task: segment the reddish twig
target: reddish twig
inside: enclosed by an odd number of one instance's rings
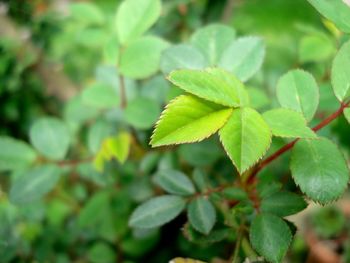
[[[247,179],[248,183],[254,181],[255,177],[261,170],[284,153],[291,149],[292,149],[295,144],[299,139],[297,139],[282,147],[274,153],[269,156],[257,165],[256,167],[251,174],[248,180]],[[346,103],[342,103],[338,110],[322,121],[319,124],[312,128],[312,130],[316,132],[326,126],[338,117],[343,113],[344,109],[350,105],[350,101]]]

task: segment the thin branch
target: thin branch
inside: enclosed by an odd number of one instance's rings
[[[248,181],[249,183],[253,181],[254,181],[255,176],[265,167],[284,153],[291,149],[292,149],[295,144],[299,139],[297,139],[282,147],[274,153],[258,164],[251,174]],[[350,105],[350,101],[346,103],[341,103],[341,105],[338,110],[322,121],[319,124],[312,128],[312,130],[316,132],[326,126],[338,117],[343,113],[344,109]]]
[[[120,105],[121,109],[124,109],[127,105],[126,93],[125,88],[125,82],[124,77],[123,75],[119,75],[119,79],[120,93]]]

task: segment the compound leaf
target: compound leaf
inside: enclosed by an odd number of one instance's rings
[[[328,19],[335,23],[335,24],[338,28],[344,32],[349,33],[350,33],[350,5],[348,1],[349,0],[331,0],[333,1],[325,0],[308,0],[310,4],[312,4],[317,10],[319,12]]]
[[[281,109],[275,109],[265,112],[262,116],[269,126],[271,130],[273,135],[282,137],[295,138],[313,138],[317,137],[315,133],[307,126],[306,121],[301,113],[292,110],[280,108]]]
[[[219,131],[220,139],[227,153],[240,173],[242,173],[248,169],[260,159],[265,154],[269,147],[271,142],[271,132],[269,127],[260,114],[252,108],[241,108],[233,111],[231,116],[223,128]]]
[[[343,45],[337,54],[333,62],[332,71],[331,76],[333,89],[335,94],[339,101],[343,101],[347,100],[350,96],[350,41],[349,41]],[[350,6],[349,8],[349,14],[350,12]]]
[[[161,11],[161,0],[124,0],[120,5],[117,12],[116,17],[116,22],[118,37],[122,45],[124,45],[138,38],[154,24],[160,15]]]
[[[65,156],[68,150],[70,143],[70,133],[65,123],[58,119],[50,117],[45,117],[35,121],[30,130],[30,140],[34,147],[42,154],[46,157],[53,160],[62,160]]]
[[[146,36],[138,39],[134,41],[127,46],[125,50],[121,53],[120,58],[120,66],[119,64],[120,73],[128,77],[136,79],[142,79],[150,76],[157,72],[159,68],[161,55],[162,52],[169,44],[160,38],[152,36]]]
[[[34,162],[37,157],[36,153],[32,147],[26,143],[9,137],[1,136],[0,139],[0,171],[10,171],[27,167]]]
[[[242,83],[234,76],[225,70],[217,68],[209,68],[204,70],[178,70],[173,72],[169,75],[169,79],[173,84],[190,93],[204,99],[226,106],[233,107],[237,107],[248,103],[248,95]]]
[[[193,184],[189,178],[186,175],[179,171],[168,169],[163,169],[159,171],[158,171],[154,177],[153,179],[156,184],[166,191],[171,194],[181,195],[186,196],[191,195],[195,193],[195,189]]]
[[[265,257],[266,260],[275,263],[281,262],[287,251],[289,247],[292,240],[292,234],[289,227],[285,221],[278,217],[274,215],[262,213],[254,218],[250,230],[250,240],[253,247],[258,253]]]
[[[56,184],[59,180],[60,170],[57,166],[51,164],[34,168],[29,171],[25,172],[18,177],[14,182],[10,190],[9,194],[11,202],[17,204],[23,204],[32,202],[40,199],[44,195],[53,189]]]
[[[168,196],[155,197],[142,204],[133,212],[129,221],[129,225],[132,227],[145,228],[152,228],[160,226],[172,220],[181,213],[185,206],[185,200],[178,196],[166,195]]]
[[[278,81],[276,91],[278,100],[281,106],[287,108],[294,110],[303,114],[307,121],[311,120],[315,114],[318,106],[319,100],[319,90],[316,82],[313,76],[309,73],[302,70],[296,69],[298,70],[292,70],[283,75]]]
[[[212,24],[201,28],[194,33],[191,38],[191,43],[200,50],[205,57],[210,66],[216,66],[218,62],[222,55],[224,51],[234,39],[236,34],[234,29],[230,27],[224,25],[218,24]]]
[[[181,44],[175,45],[170,47],[163,51],[161,58],[160,67],[163,73],[168,74],[173,70],[182,69],[200,69],[204,68],[206,64],[204,56],[200,52],[199,50],[192,46],[187,44]]]
[[[219,105],[206,101],[191,95],[180,95],[168,104],[165,110],[162,114],[157,124],[151,139],[151,144],[153,147],[157,146],[173,144],[188,143],[202,140],[210,136],[223,126],[232,112],[232,109],[223,107]]]
[[[268,196],[262,200],[260,209],[263,212],[274,214],[281,217],[287,216],[298,213],[307,207],[307,203],[305,201],[301,196],[291,192],[281,191]]]
[[[232,42],[228,48],[224,51],[221,58],[219,62],[219,66],[233,73],[239,79],[244,82],[251,78],[261,67],[264,59],[265,53],[265,47],[264,43],[262,39],[258,37],[242,37]]]
[[[291,167],[292,175],[296,183],[307,196],[314,201],[325,204],[339,198],[346,189],[349,178],[349,170],[344,157],[335,144],[324,138],[314,140],[301,140],[297,142],[292,151]]]
[[[188,215],[189,221],[194,228],[195,229],[201,233],[208,235],[214,225],[216,220],[216,211],[214,207],[209,200],[203,197],[199,197],[190,202],[188,209]]]

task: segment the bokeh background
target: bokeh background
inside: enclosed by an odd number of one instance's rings
[[[170,86],[160,71],[147,79],[139,80],[125,79],[128,100],[132,102],[127,115],[118,108],[120,97],[117,91],[107,98],[96,93],[85,91],[93,87],[107,87],[117,90],[120,84],[116,67],[106,51],[106,46],[114,39],[116,10],[121,1],[115,0],[82,1],[64,0],[0,0],[0,135],[28,142],[30,126],[41,116],[55,116],[67,124],[72,134],[73,142],[67,158],[76,169],[68,169],[55,188],[41,200],[20,207],[9,202],[8,192],[16,175],[0,171],[0,262],[87,262],[98,263],[123,262],[164,263],[177,256],[195,258],[210,262],[227,262],[234,248],[235,233],[229,233],[228,237],[218,237],[218,244],[184,233],[185,214],[160,229],[148,232],[129,229],[127,222],[132,210],[141,202],[162,192],[151,182],[151,176],[158,167],[175,167],[188,173],[203,172],[214,184],[228,180],[233,168],[215,138],[201,143],[168,149],[152,150],[148,145],[153,125],[167,101],[179,94],[179,90]],[[247,83],[255,106],[261,110],[277,104],[274,93],[277,79],[289,69],[302,68],[314,74],[320,86],[321,100],[316,122],[339,107],[330,87],[329,76],[332,59],[344,39],[334,25],[323,19],[306,0],[163,0],[162,15],[149,32],[173,44],[186,43],[195,30],[210,23],[222,23],[234,28],[239,36],[252,35],[263,37],[267,47],[265,61],[259,73]],[[300,229],[286,258],[286,262],[344,262],[350,262],[350,205],[347,193],[342,200],[322,208],[312,203],[305,212],[291,218]],[[110,163],[103,173],[97,172],[86,162],[110,133],[131,126],[131,154],[123,166],[117,162]],[[292,189],[296,189],[290,179],[287,164],[287,155],[265,171],[262,177],[266,185],[285,184]],[[350,127],[342,116],[320,133],[339,141],[348,157],[350,152]],[[79,1],[89,5],[88,12],[75,7]],[[106,109],[102,106],[107,104],[112,106]],[[273,147],[284,144],[282,140]]]

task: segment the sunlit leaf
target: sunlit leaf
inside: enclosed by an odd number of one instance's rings
[[[153,147],[162,145],[186,143],[200,141],[210,136],[223,126],[229,117],[232,111],[232,109],[222,107],[222,106],[212,103],[190,95],[181,95],[168,104],[166,109],[162,114],[157,124],[151,139],[151,144]]]

